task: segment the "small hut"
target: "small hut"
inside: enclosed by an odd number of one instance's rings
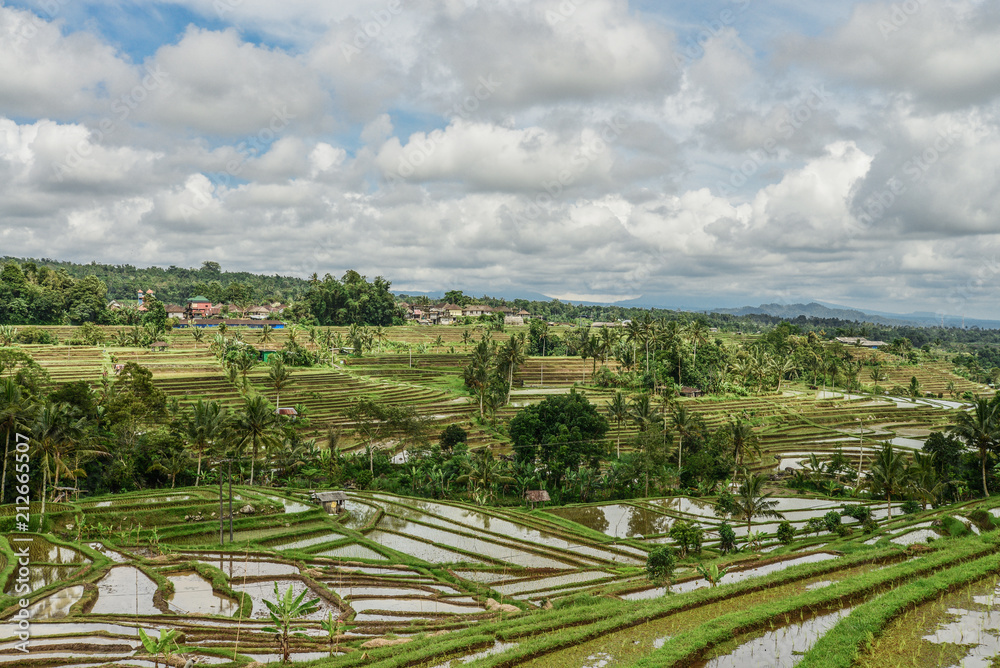
[[[533,511],[535,508],[536,504],[550,501],[550,496],[546,490],[527,490],[525,496],[526,501],[530,503]]]
[[[291,417],[297,417],[298,414],[296,409],[293,407],[280,407],[275,410],[276,415]]]
[[[158,341],[151,344],[150,348],[152,352],[161,352],[165,350],[169,347],[168,343],[162,341]]]
[[[339,514],[344,512],[347,498],[345,491],[331,491],[329,492],[323,492],[313,493],[312,498],[315,501],[321,503],[328,514]]]

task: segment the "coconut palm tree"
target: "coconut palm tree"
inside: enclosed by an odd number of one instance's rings
[[[195,487],[200,484],[203,458],[214,445],[217,440],[223,437],[228,417],[227,413],[217,401],[206,402],[199,399],[193,407],[191,416],[187,419],[184,430],[189,443],[197,454],[197,469]]]
[[[874,383],[874,393],[878,395],[878,383],[883,380],[883,376],[881,364],[875,364],[870,371],[869,376]]]
[[[31,424],[32,444],[36,454],[36,459],[41,465],[43,477],[42,484],[42,504],[41,513],[43,517],[46,509],[46,496],[49,480],[53,481],[52,486],[57,487],[62,474],[73,476],[75,472],[67,466],[67,460],[75,445],[82,437],[85,419],[75,416],[69,404],[47,401],[39,406]]]
[[[686,330],[687,336],[693,345],[693,363],[696,364],[697,354],[697,348],[699,344],[708,344],[708,339],[709,329],[707,325],[704,321],[699,319],[692,322],[687,326]]]
[[[682,468],[682,455],[684,438],[693,435],[696,425],[696,421],[693,415],[689,412],[685,406],[679,405],[674,410],[671,416],[672,425],[679,435],[678,456],[678,469]]]
[[[728,437],[733,450],[736,467],[742,466],[747,455],[760,455],[761,452],[758,437],[749,424],[743,422],[741,418],[737,418],[730,423]]]
[[[783,515],[775,509],[779,502],[772,499],[772,495],[763,491],[767,479],[761,475],[754,474],[746,477],[734,496],[733,514],[746,521],[749,536],[754,517],[763,517],[777,519],[784,519]]]
[[[161,472],[170,477],[171,481],[171,489],[175,489],[176,476],[187,471],[191,463],[191,459],[189,455],[182,450],[175,450],[165,457],[156,460],[147,468],[147,473],[154,472]]]
[[[630,414],[633,421],[638,427],[641,432],[646,431],[657,419],[656,412],[652,405],[650,394],[643,394],[633,399],[630,410]]]
[[[910,483],[905,456],[894,448],[890,442],[885,442],[880,450],[876,452],[869,474],[868,483],[873,490],[879,490],[886,494],[887,500],[887,519],[891,519],[891,502],[894,495],[898,497],[904,493]]]
[[[250,486],[253,486],[256,460],[261,449],[265,449],[271,446],[275,440],[276,415],[271,407],[262,396],[256,395],[246,399],[243,408],[236,414],[232,424],[233,432],[237,449],[242,450],[250,445],[251,455]]]
[[[949,429],[969,447],[979,450],[983,491],[984,497],[989,496],[987,485],[986,466],[988,455],[991,451],[995,450],[1000,439],[1000,425],[998,425],[998,412],[996,404],[985,398],[978,398],[971,411],[959,411],[956,416],[956,424]]]
[[[627,401],[622,393],[617,391],[608,406],[608,413],[609,417],[616,425],[618,429],[616,451],[617,455],[617,459],[620,459],[620,446],[622,426],[629,418],[629,409]]]
[[[260,331],[260,335],[259,342],[263,344],[267,344],[272,342],[274,337],[274,328],[270,325],[264,324]]]
[[[292,371],[286,367],[280,355],[276,355],[269,367],[268,374],[265,381],[266,385],[276,391],[276,398],[275,409],[280,408],[280,395],[281,391],[291,385],[293,381],[292,376]]]
[[[193,340],[196,342],[196,347],[197,349],[197,344],[201,343],[204,337],[205,333],[203,329],[197,327],[192,325],[192,329],[191,332]]]
[[[513,385],[513,376],[515,372],[526,359],[523,342],[513,335],[501,346],[497,359],[497,366],[501,374],[507,376],[507,389],[505,403],[509,403],[510,395]]]
[[[2,378],[0,382],[0,425],[5,431],[5,442],[3,466],[0,478],[0,505],[4,500],[4,489],[6,481],[7,466],[11,437],[19,428],[23,426],[31,414],[33,407],[30,399],[12,378]]]

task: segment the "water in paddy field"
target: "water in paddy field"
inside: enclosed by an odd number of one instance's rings
[[[233,600],[215,593],[210,582],[197,573],[188,573],[167,576],[169,580],[174,584],[175,592],[168,602],[168,606],[172,612],[183,614],[203,614],[232,616],[238,609],[238,604]]]
[[[274,588],[276,582],[278,586],[278,594],[283,596],[290,584],[293,590],[293,596],[298,596],[301,592],[309,590],[303,600],[319,599],[319,609],[302,619],[317,621],[327,618],[328,613],[332,611],[336,618],[341,614],[339,609],[321,597],[314,591],[298,580],[276,580],[263,582],[248,582],[244,583],[236,582],[231,585],[233,590],[247,593],[251,597],[253,605],[252,618],[257,619],[268,619],[268,610],[263,601],[266,599],[272,601],[276,599]]]
[[[553,509],[545,511],[562,518],[577,523],[587,528],[604,533],[615,538],[623,538],[663,533],[669,529],[673,518],[647,509],[625,504],[611,504],[607,505]]]
[[[66,564],[86,564],[92,561],[81,552],[72,548],[56,545],[39,536],[32,536],[31,543],[10,543],[19,550],[28,545],[30,564],[53,564],[57,565]]]
[[[499,654],[517,647],[519,643],[503,643],[496,640],[494,646],[478,652],[463,657],[450,660],[436,665],[432,668],[455,668],[464,664],[483,658]]]
[[[157,589],[156,583],[134,566],[115,566],[97,583],[98,597],[90,614],[127,615],[161,615],[161,611],[153,605],[153,597]]]
[[[67,581],[74,574],[81,569],[81,565],[67,566],[39,566],[31,564],[27,584],[32,592],[37,591],[46,586]],[[24,583],[19,583],[17,576],[11,576],[3,592],[10,595],[18,585]]]
[[[814,646],[817,641],[839,621],[850,613],[851,608],[845,608],[835,612],[811,618],[800,622],[784,624],[740,645],[733,652],[691,665],[697,668],[792,668],[802,659],[802,655]]]
[[[31,619],[45,620],[62,618],[68,615],[71,607],[82,598],[85,589],[81,584],[60,590],[44,598],[30,606]]]
[[[752,578],[762,576],[797,565],[824,561],[836,558],[834,554],[824,553],[819,553],[772,563],[766,565],[734,572],[727,573],[720,582],[721,585],[731,584]],[[620,597],[627,600],[638,600],[658,598],[664,596],[666,592],[666,588],[652,588],[624,595]],[[672,593],[682,593],[711,585],[702,577],[673,585],[669,588]]]
[[[294,574],[299,572],[299,568],[293,565],[277,562],[249,560],[243,555],[235,554],[231,555],[218,555],[211,559],[198,559],[199,562],[217,568],[231,578],[266,576],[276,576]]]
[[[962,668],[991,668],[1000,652],[1000,579],[992,576],[917,607],[890,623],[872,645],[871,649],[861,655],[855,665],[864,668],[877,668],[898,665],[899,647],[905,647],[906,665],[935,666]]]

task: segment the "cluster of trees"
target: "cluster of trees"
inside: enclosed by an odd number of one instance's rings
[[[214,303],[249,303],[278,302],[287,303],[299,300],[309,287],[305,279],[285,276],[223,271],[219,262],[204,261],[199,269],[172,266],[165,268],[155,267],[141,268],[126,264],[114,265],[95,263],[83,264],[45,259],[17,259],[8,257],[1,260],[8,263],[19,263],[23,267],[45,268],[78,280],[92,276],[107,286],[106,299],[135,300],[137,289],[153,290],[159,299],[168,303],[181,303],[195,295],[205,296]]]
[[[23,266],[13,262],[6,262],[0,272],[0,324],[39,325],[60,324],[65,321],[76,325],[84,322],[113,323],[114,319],[106,307],[107,286],[93,275],[74,280],[64,269],[54,270],[28,262]]]
[[[497,410],[509,402],[515,374],[518,368],[526,360],[526,335],[522,332],[517,335],[512,334],[502,343],[492,340],[486,332],[472,350],[469,363],[463,370],[464,385],[476,397],[481,418],[488,414],[493,420]]]
[[[347,272],[339,280],[327,273],[321,281],[315,273],[309,280],[309,286],[302,299],[286,315],[298,323],[326,326],[338,326],[359,325],[380,326],[403,325],[405,316],[390,292],[391,283],[380,276],[370,282],[363,276],[352,270]]]
[[[313,442],[300,439],[301,416],[294,419],[276,414],[275,406],[260,394],[248,392],[241,406],[230,410],[211,400],[183,408],[171,401],[154,385],[150,371],[130,361],[116,377],[103,379],[96,391],[85,380],[53,385],[31,357],[15,349],[0,349],[0,425],[6,455],[0,482],[0,503],[11,498],[14,472],[7,464],[15,434],[28,435],[31,451],[30,481],[44,503],[58,497],[66,486],[96,493],[126,491],[168,484],[201,484],[217,478],[213,466],[222,459],[234,459],[237,473],[251,482],[259,481],[263,469],[267,477],[283,477],[320,456]],[[271,368],[265,383],[278,393],[292,381],[279,360]]]

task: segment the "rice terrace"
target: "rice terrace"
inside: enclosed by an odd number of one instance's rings
[[[457,292],[440,304],[407,298],[351,274],[312,285],[281,314],[257,322],[227,313],[174,316],[153,296],[81,324],[0,324],[0,415],[5,449],[0,548],[0,664],[28,668],[120,666],[271,665],[414,667],[609,666],[991,666],[1000,654],[1000,498],[997,494],[1000,417],[993,331],[624,309],[533,302],[474,301]],[[382,302],[387,318],[353,311],[355,288]],[[322,309],[345,290],[350,305]]]

